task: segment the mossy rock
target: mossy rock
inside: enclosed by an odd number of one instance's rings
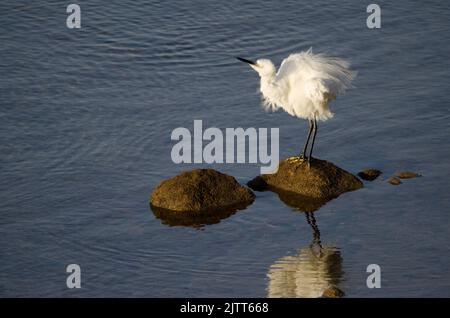
[[[363,187],[363,183],[354,175],[338,167],[332,163],[324,160],[314,159],[310,162],[297,158],[288,158],[280,162],[277,173],[260,175],[249,182],[248,186],[257,191],[270,190],[276,192],[287,192],[293,194],[297,194],[301,196],[319,200],[329,200],[338,196],[343,193],[359,189]]]
[[[234,177],[224,174],[212,169],[197,169],[185,172],[163,181],[155,188],[150,197],[150,205],[156,216],[164,219],[173,220],[180,225],[188,225],[190,218],[195,224],[201,223],[204,218],[206,224],[213,223],[217,223],[218,219],[228,216],[239,209],[243,209],[254,201],[255,196],[251,190],[239,184]]]

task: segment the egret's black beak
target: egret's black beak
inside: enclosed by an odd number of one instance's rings
[[[253,61],[245,59],[240,57],[237,57],[235,58],[243,62],[247,63],[251,65],[255,65],[256,67],[256,63]]]

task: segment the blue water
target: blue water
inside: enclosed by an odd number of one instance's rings
[[[366,27],[366,5],[360,1],[255,1],[146,1],[140,0],[80,1],[83,25],[79,30],[66,28],[66,1],[15,1],[3,0],[0,9],[0,296],[78,296],[213,297],[220,296],[267,297],[274,285],[280,296],[303,296],[288,291],[292,284],[307,288],[330,279],[350,297],[385,297],[450,296],[449,208],[450,204],[449,89],[450,5],[442,1],[377,1],[382,9],[382,29],[370,30]],[[261,110],[257,75],[233,57],[270,58],[278,65],[289,54],[310,48],[348,59],[359,73],[355,83],[356,88],[332,104],[336,116],[320,126],[314,154],[354,173],[364,168],[376,168],[385,172],[379,179],[326,204],[314,214],[323,244],[327,246],[339,270],[317,270],[321,265],[303,265],[314,234],[303,213],[284,205],[273,192],[258,193],[253,205],[213,225],[198,228],[165,226],[149,209],[148,196],[159,182],[184,170],[208,165],[175,165],[170,159],[172,129],[183,126],[192,130],[194,119],[202,119],[205,127],[280,127],[280,157],[297,154],[305,140],[307,123],[282,112],[268,114]],[[259,165],[227,164],[211,166],[245,183],[259,173]],[[66,265],[73,263],[81,265],[82,289],[66,288]],[[385,181],[395,170],[413,170],[424,176],[406,181],[396,188]],[[366,288],[366,266],[377,263],[381,268],[381,289]],[[276,270],[293,275],[290,282],[275,281]]]

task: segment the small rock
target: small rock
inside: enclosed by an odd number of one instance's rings
[[[157,186],[151,195],[150,200],[151,207],[161,208],[169,211],[184,212],[192,214],[206,214],[211,215],[217,210],[221,210],[238,207],[239,209],[252,203],[255,197],[251,190],[242,186],[236,181],[234,177],[224,174],[212,169],[197,169],[185,172],[163,181]]]
[[[344,296],[345,294],[344,292],[335,286],[331,286],[324,290],[322,297],[327,298],[340,298]]]
[[[398,170],[395,174],[395,176],[402,179],[406,179],[411,178],[420,177],[420,174],[413,172],[409,171],[405,171],[399,172]]]
[[[382,174],[382,172],[376,169],[366,169],[358,173],[358,175],[361,179],[369,181],[372,181],[379,177],[378,176]]]
[[[256,177],[248,182],[247,181],[247,186],[253,190],[256,191],[263,191],[267,190],[267,184],[261,176],[258,176]]]
[[[327,161],[314,159],[309,163],[305,160],[294,158],[290,158],[280,161],[277,172],[273,174],[265,174],[257,177],[247,184],[254,189],[266,188],[274,192],[281,191],[286,191],[307,197],[321,200],[334,198],[345,192],[356,190],[363,187],[362,183],[357,177]]]
[[[393,176],[389,178],[388,181],[390,184],[395,185],[400,185],[402,183],[400,179],[394,176]]]

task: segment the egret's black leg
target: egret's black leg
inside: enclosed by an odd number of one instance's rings
[[[312,158],[312,153],[317,132],[317,122],[315,118],[314,117],[313,124],[313,134],[312,143],[310,149],[310,153],[308,159],[309,162]]]
[[[320,230],[319,229],[316,220],[314,216],[314,212],[306,212],[306,218],[308,223],[311,227],[313,230],[313,241],[311,245],[311,248],[315,247],[313,246],[318,246],[319,248],[319,255],[321,255],[322,246]]]
[[[312,120],[309,120],[309,127],[308,136],[305,144],[303,150],[302,155],[301,153],[300,158],[307,158],[305,157],[307,149],[309,142],[311,136],[313,123]]]

